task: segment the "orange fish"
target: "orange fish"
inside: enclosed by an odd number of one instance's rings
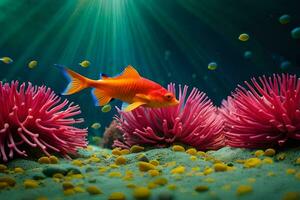
[[[159,84],[145,78],[141,77],[139,73],[131,66],[127,66],[124,70],[121,75],[114,77],[109,77],[102,74],[99,80],[93,80],[85,77],[65,67],[61,67],[64,73],[70,81],[66,89],[62,94],[65,95],[70,95],[78,92],[86,88],[92,88],[92,94],[94,98],[96,105],[103,106],[107,104],[113,99],[118,99],[129,104],[124,110],[126,112],[130,111],[140,106],[148,107],[153,108],[157,108],[177,105],[179,102],[174,95],[174,94],[168,91]]]

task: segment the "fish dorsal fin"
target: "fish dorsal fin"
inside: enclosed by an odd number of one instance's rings
[[[96,106],[103,106],[109,103],[112,99],[113,98],[105,94],[106,93],[102,90],[97,89],[93,89],[92,92],[92,93],[95,103]]]
[[[136,69],[133,67],[129,65],[129,66],[126,67],[121,75],[115,78],[129,78],[136,79],[140,78],[140,76]]]

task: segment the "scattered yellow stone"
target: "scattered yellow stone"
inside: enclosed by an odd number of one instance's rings
[[[39,183],[37,181],[29,179],[28,179],[23,182],[25,183],[23,183],[25,188],[28,189],[35,188],[39,186]]]
[[[0,172],[5,172],[3,171],[7,170],[7,166],[3,164],[0,164]]]
[[[154,170],[150,170],[149,169],[148,174],[153,177],[155,176],[158,176],[160,174],[158,170],[152,169]]]
[[[100,167],[99,169],[99,173],[101,173],[101,174],[107,171],[109,169],[105,167]]]
[[[277,155],[276,158],[278,161],[284,160],[286,158],[286,154],[285,153],[281,153]]]
[[[121,156],[118,156],[115,161],[115,164],[120,165],[125,165],[127,161],[125,157]]]
[[[108,200],[125,200],[126,198],[125,194],[121,192],[113,192],[113,194],[112,192],[108,198]]]
[[[173,151],[182,152],[186,151],[185,150],[185,148],[183,146],[179,145],[173,145],[172,148]]]
[[[90,185],[92,186],[88,186],[86,189],[89,194],[93,195],[102,194],[101,190],[96,186],[94,185]]]
[[[159,161],[155,160],[151,160],[149,163],[155,166],[158,166],[160,164]]]
[[[204,175],[207,175],[213,173],[214,170],[211,168],[207,168],[203,171]]]
[[[71,195],[75,194],[75,191],[72,189],[67,189],[65,190],[64,191],[64,195]]]
[[[112,150],[112,154],[117,156],[122,155],[121,150],[119,148],[115,148]]]
[[[127,149],[123,149],[120,151],[122,155],[126,155],[130,153],[131,152]]]
[[[300,165],[300,157],[296,159],[295,163]]]
[[[268,157],[263,159],[263,163],[268,164],[273,164],[273,159]]]
[[[82,187],[76,186],[76,188],[75,186],[73,190],[77,193],[84,193],[85,191]]]
[[[265,156],[273,156],[277,153],[276,152],[274,149],[270,148],[268,149],[266,149],[264,153]]]
[[[258,158],[250,158],[245,161],[244,166],[246,168],[251,168],[259,166],[261,164],[261,160]]]
[[[133,188],[138,187],[136,185],[132,183],[129,183],[125,186],[128,188]]]
[[[71,176],[71,178],[76,179],[83,179],[84,177],[84,175],[82,174],[72,174],[68,176]]]
[[[234,161],[240,164],[244,164],[246,161],[247,160],[238,159]]]
[[[197,155],[202,157],[206,157],[208,155],[206,153],[202,151],[198,151],[197,154]]]
[[[41,157],[38,159],[38,161],[41,165],[42,164],[50,164],[50,160],[49,157],[45,156]]]
[[[287,168],[289,169],[286,169],[286,173],[289,174],[295,174],[296,172],[296,170],[291,168]]]
[[[197,158],[196,156],[190,156],[190,160],[194,161],[198,159]]]
[[[55,178],[61,179],[64,178],[64,175],[60,173],[55,173],[55,175],[54,173],[52,177]]]
[[[63,181],[62,186],[64,190],[69,189],[73,189],[75,186],[70,182],[64,182]]]
[[[227,170],[227,165],[223,163],[218,163],[214,164],[214,169],[216,172],[225,171]]]
[[[112,164],[108,166],[111,168],[119,168],[119,166],[115,164]]]
[[[288,192],[284,194],[283,199],[284,200],[299,200],[300,198],[300,193],[298,192]]]
[[[200,167],[192,167],[191,170],[195,172],[195,171],[199,171],[200,169]]]
[[[0,189],[3,189],[9,187],[8,183],[6,182],[0,182]]]
[[[158,185],[153,182],[149,182],[147,186],[149,189],[153,189],[158,187]]]
[[[204,192],[209,190],[209,187],[204,185],[200,185],[195,187],[195,191],[200,192]]]
[[[14,170],[15,173],[24,173],[24,169],[20,167],[16,167]]]
[[[156,166],[150,163],[145,162],[141,161],[142,162],[138,162],[138,166],[140,171],[144,172],[155,169],[156,167]]]
[[[78,166],[80,167],[84,165],[84,163],[80,160],[76,160],[78,159],[72,161],[72,163],[73,165]]]
[[[186,153],[187,153],[193,156],[197,155],[197,150],[195,148],[191,148],[187,150],[186,149]]]
[[[177,188],[178,187],[174,184],[171,184],[167,185],[167,188],[170,190],[176,190]]]
[[[158,177],[160,178],[156,178],[153,182],[158,185],[161,185],[162,186],[167,184],[168,182],[168,180],[167,179],[163,177]]]
[[[89,158],[89,161],[95,163],[99,163],[101,161],[100,158],[96,157],[97,156],[93,156]]]
[[[253,191],[252,186],[246,185],[240,185],[237,189],[236,193],[238,194],[236,195],[244,195]]]
[[[246,180],[250,183],[252,183],[256,182],[256,179],[255,178],[249,178]]]
[[[122,175],[122,173],[120,172],[111,172],[107,175],[110,177],[121,177]]]
[[[8,176],[3,176],[5,177],[0,177],[0,182],[5,182],[6,183],[11,187],[15,186],[16,182],[12,177]]]
[[[181,174],[185,172],[185,167],[183,166],[179,166],[171,170],[171,174]]]
[[[136,145],[134,145],[130,148],[130,152],[132,153],[136,153],[144,151],[144,147]]]
[[[255,151],[254,155],[257,157],[263,156],[264,155],[264,151],[262,150],[259,150]]]
[[[49,157],[50,163],[53,164],[57,164],[59,161],[59,159],[55,156],[53,155]]]
[[[133,192],[133,196],[137,199],[146,199],[150,197],[151,193],[149,189],[145,187],[136,187]]]

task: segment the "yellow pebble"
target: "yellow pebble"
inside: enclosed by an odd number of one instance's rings
[[[286,154],[285,153],[281,153],[277,155],[276,158],[278,161],[284,160],[286,158]]]
[[[158,185],[153,182],[149,182],[147,186],[149,189],[153,189],[158,187]]]
[[[88,186],[87,189],[86,189],[89,194],[93,195],[102,194],[101,190],[96,186],[94,185],[90,185],[92,186]]]
[[[198,151],[197,154],[197,155],[202,157],[206,157],[208,155],[206,153],[202,151]]]
[[[262,150],[259,150],[255,151],[254,155],[257,157],[263,156],[264,155],[264,151]]]
[[[108,166],[111,168],[119,168],[119,166],[115,164],[112,164]]]
[[[146,162],[142,162],[142,161],[138,163],[139,169],[140,171],[144,172],[155,169],[156,167],[152,164]]]
[[[131,152],[127,149],[123,149],[120,151],[122,155],[126,155],[130,153]]]
[[[167,179],[163,177],[158,177],[160,178],[157,178],[152,182],[158,185],[161,185],[162,186],[167,184],[168,182],[168,180]]]
[[[93,156],[89,158],[89,161],[95,163],[99,163],[101,161],[100,158]]]
[[[126,158],[122,156],[118,156],[115,161],[115,164],[120,165],[125,165],[127,160],[126,159]]]
[[[125,186],[128,188],[133,188],[137,187],[135,184],[131,183],[130,183]]]
[[[133,196],[137,199],[146,199],[150,197],[151,193],[149,189],[145,187],[136,187],[133,192]]]
[[[277,153],[276,152],[274,149],[270,148],[268,149],[266,149],[264,153],[265,156],[273,156]]]
[[[39,163],[42,164],[50,164],[50,160],[49,157],[43,156],[44,157],[40,157],[38,160]]]
[[[300,166],[300,157],[296,159],[295,163],[298,165],[299,164]]]
[[[39,183],[37,181],[29,179],[28,179],[26,180],[25,180],[23,184],[24,184],[24,186],[26,189],[35,188],[39,186]]]
[[[289,169],[286,169],[286,173],[289,174],[295,174],[296,172],[296,170],[291,168],[287,168]]]
[[[84,177],[84,175],[80,174],[71,174],[71,176],[70,174],[71,178],[76,179],[83,179]]]
[[[179,145],[173,145],[172,148],[173,151],[181,152],[185,152],[185,148],[183,146]]]
[[[148,174],[153,177],[155,176],[158,176],[160,174],[158,170],[152,169],[154,170],[150,170],[149,169]]]
[[[112,150],[112,154],[117,156],[122,155],[122,154],[119,148],[115,148]]]
[[[209,190],[209,187],[204,185],[200,185],[195,187],[195,191],[200,192],[204,192]]]
[[[191,148],[187,150],[186,149],[186,153],[187,153],[193,156],[197,155],[197,150],[195,148]]]
[[[268,164],[273,164],[273,159],[268,157],[263,159],[263,163]]]
[[[84,165],[84,163],[80,160],[73,160],[72,163],[73,165],[78,166],[79,166],[79,167]]]
[[[59,161],[59,159],[55,156],[53,155],[49,157],[50,163],[53,164],[57,164]]]
[[[251,168],[259,166],[261,164],[261,160],[258,158],[250,158],[245,161],[244,166],[246,168]]]
[[[107,175],[110,177],[121,177],[122,176],[121,172],[111,172]]]
[[[76,188],[75,186],[73,190],[77,193],[84,193],[85,191],[82,187],[76,186]]]
[[[126,198],[125,194],[121,192],[113,192],[113,194],[112,192],[108,198],[108,200],[125,200]]]
[[[69,189],[73,189],[74,187],[74,185],[70,182],[64,182],[62,185],[64,190]]]
[[[75,194],[75,191],[72,189],[67,189],[65,190],[64,191],[64,195],[71,195]]]
[[[171,184],[167,185],[167,188],[170,190],[176,190],[177,188],[178,187],[174,184]]]
[[[218,163],[214,164],[214,169],[216,172],[225,171],[227,170],[227,165],[223,163]]]
[[[179,166],[171,170],[171,174],[181,174],[185,172],[185,167],[183,166]]]
[[[194,161],[198,159],[197,158],[196,156],[190,156],[190,160]]]
[[[8,183],[6,182],[0,182],[0,189],[3,189],[9,187]]]
[[[213,169],[211,168],[206,168],[203,172],[204,175],[207,175],[213,173]]]
[[[134,145],[130,148],[130,152],[132,153],[136,153],[144,151],[144,147],[136,145]]]
[[[20,167],[16,167],[14,170],[15,173],[24,173],[24,169]]]
[[[64,178],[64,175],[60,173],[55,173],[55,175],[54,173],[52,177],[55,178],[61,179]]]
[[[284,194],[283,199],[284,200],[299,200],[300,198],[300,193],[298,192],[288,192]]]
[[[249,40],[249,35],[247,33],[243,33],[239,35],[238,39],[241,41],[245,42]]]
[[[155,160],[151,160],[149,163],[155,166],[158,166],[160,164],[159,161]]]
[[[0,164],[0,172],[5,172],[3,171],[7,170],[7,166],[3,164]]]
[[[14,179],[9,176],[3,176],[5,177],[0,177],[0,182],[5,182],[11,187],[15,186],[16,182]]]
[[[244,195],[253,191],[252,186],[246,185],[240,185],[237,189],[236,193],[238,194],[236,195]]]

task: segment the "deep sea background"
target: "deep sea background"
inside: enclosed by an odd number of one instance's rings
[[[29,81],[37,85],[47,85],[58,93],[64,90],[67,83],[63,76],[52,64],[58,63],[65,65],[87,77],[97,79],[100,72],[111,75],[115,75],[121,72],[125,66],[131,64],[145,77],[160,83],[165,87],[169,82],[196,87],[206,92],[216,105],[220,105],[222,100],[240,83],[254,76],[268,75],[285,72],[300,75],[300,39],[293,39],[290,32],[294,28],[300,26],[299,0],[161,0],[7,0],[0,0],[0,57],[9,56],[15,61],[9,65],[0,62],[0,80],[6,81],[17,80],[21,82]],[[89,88],[77,94],[62,98],[68,98],[81,106],[82,114],[86,121],[84,126],[89,126],[96,121],[102,124],[102,128],[98,131],[92,130],[91,134],[102,134],[104,127],[108,125],[116,113],[115,109],[108,113],[102,113],[100,108],[94,107]],[[292,17],[289,24],[283,25],[278,22],[278,18],[284,14],[288,14]],[[238,36],[242,33],[247,33],[250,37],[249,41],[245,42],[238,41]],[[38,60],[38,66],[32,70],[26,66],[30,60]],[[90,61],[91,65],[87,68],[83,68],[77,64],[85,59]],[[216,62],[219,66],[215,71],[208,70],[207,65],[211,62]],[[253,55],[251,59],[245,59],[243,55],[246,50],[252,51]],[[281,67],[283,60],[292,63],[286,68]],[[116,101],[112,105],[120,106],[120,102]]]

